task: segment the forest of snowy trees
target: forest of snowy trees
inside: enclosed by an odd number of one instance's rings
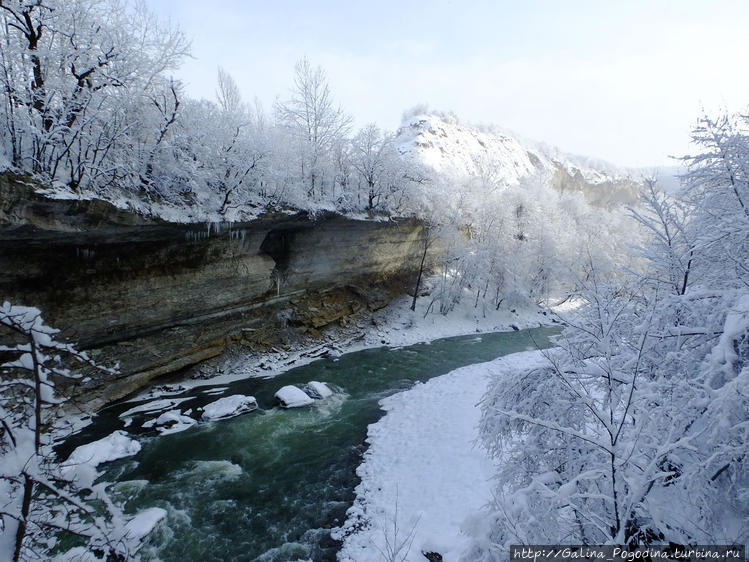
[[[502,560],[510,543],[620,544],[635,545],[669,542],[680,544],[745,544],[749,538],[749,484],[746,462],[749,446],[749,207],[749,117],[724,115],[718,119],[703,118],[693,135],[702,152],[686,159],[689,166],[681,193],[670,198],[651,185],[644,191],[642,205],[631,213],[650,235],[641,248],[642,267],[616,276],[601,270],[597,259],[589,258],[575,294],[585,306],[563,318],[568,326],[558,341],[559,347],[547,353],[545,366],[528,371],[521,369],[497,374],[484,400],[481,433],[484,445],[499,462],[491,528],[476,544],[469,560]]]
[[[294,70],[293,85],[287,97],[276,104],[270,115],[244,102],[232,77],[219,69],[217,102],[187,98],[182,85],[169,75],[189,52],[189,43],[179,30],[159,24],[143,4],[95,0],[21,2],[11,0],[1,3],[1,19],[2,149],[11,168],[34,174],[45,183],[85,195],[125,200],[138,207],[141,200],[175,207],[202,206],[204,216],[239,209],[283,205],[310,208],[326,204],[345,210],[398,212],[399,194],[420,175],[407,169],[394,150],[391,136],[371,124],[353,135],[350,118],[334,101],[324,71],[302,58]]]

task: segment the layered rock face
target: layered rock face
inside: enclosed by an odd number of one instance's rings
[[[282,314],[284,318],[315,330],[365,306],[381,307],[401,280],[410,284],[423,247],[421,223],[409,220],[398,222],[357,221],[333,215],[311,218],[305,214],[266,216],[248,223],[184,224],[147,219],[118,209],[102,201],[55,200],[39,196],[18,177],[0,174],[0,299],[41,309],[47,324],[62,329],[61,338],[75,343],[98,360],[106,363],[119,362],[120,374],[116,379],[95,377],[86,392],[88,403],[115,399],[157,377],[221,353],[231,341],[267,322],[269,316]]]

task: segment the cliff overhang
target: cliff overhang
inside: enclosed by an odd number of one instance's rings
[[[96,374],[78,392],[89,409],[123,396],[152,380],[222,353],[230,345],[266,332],[269,321],[295,324],[302,331],[314,331],[367,307],[378,308],[396,293],[410,289],[423,247],[423,225],[415,219],[391,221],[357,220],[336,214],[270,213],[245,223],[180,223],[141,216],[100,200],[53,199],[41,194],[31,179],[7,173],[0,174],[0,299],[41,309],[47,324],[61,329],[60,339],[74,343],[100,363],[119,363],[119,376]]]

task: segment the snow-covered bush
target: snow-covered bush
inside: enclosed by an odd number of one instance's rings
[[[597,280],[580,295],[590,303],[584,310],[565,319],[570,327],[559,337],[559,349],[547,353],[548,364],[529,372],[520,370],[501,373],[493,381],[483,403],[482,438],[488,450],[500,462],[492,539],[500,559],[507,554],[509,544],[526,543],[641,544],[666,541],[681,543],[746,540],[747,480],[740,467],[747,453],[747,417],[749,398],[746,393],[749,371],[736,354],[726,360],[726,342],[716,344],[713,334],[723,332],[747,334],[749,319],[745,313],[725,313],[736,305],[746,306],[732,294],[710,299],[698,294],[691,302],[669,295],[661,301],[642,299],[642,287],[619,287]],[[677,313],[690,323],[673,328]],[[703,318],[700,328],[688,321]]]

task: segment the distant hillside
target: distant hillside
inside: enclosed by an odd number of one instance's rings
[[[495,128],[478,127],[463,123],[451,115],[430,112],[413,114],[405,117],[396,139],[400,153],[415,158],[434,171],[457,180],[470,177],[484,177],[501,185],[516,185],[526,178],[537,177],[560,192],[579,190],[592,205],[608,207],[632,203],[636,200],[640,182],[638,176],[604,162],[564,153],[555,148],[523,139]]]

